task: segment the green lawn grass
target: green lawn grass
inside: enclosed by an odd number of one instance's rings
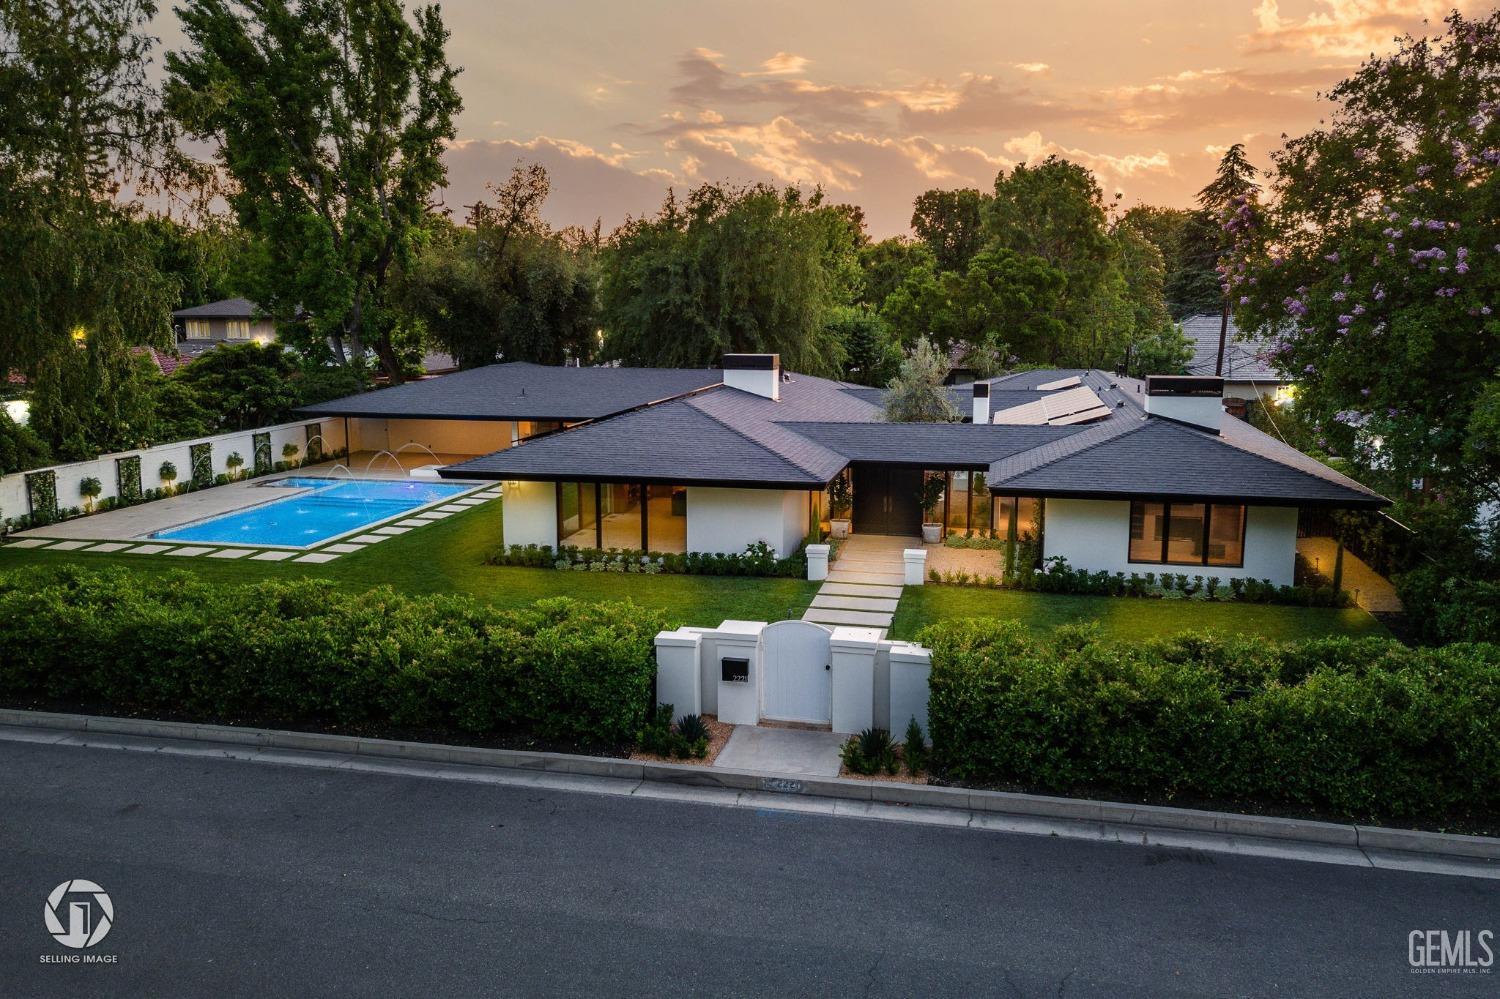
[[[137,572],[161,575],[185,569],[215,582],[244,583],[268,579],[327,578],[346,589],[362,591],[383,583],[407,593],[466,593],[501,607],[523,606],[545,597],[563,595],[594,601],[630,599],[641,605],[665,610],[671,619],[685,625],[714,626],[726,619],[775,620],[802,615],[818,586],[799,579],[583,573],[486,565],[484,559],[499,547],[501,535],[501,502],[491,502],[322,564],[107,554],[0,548],[0,571],[31,565],[76,564],[87,567],[123,566]]]
[[[665,610],[671,619],[685,625],[714,626],[726,619],[775,620],[801,617],[819,585],[798,579],[563,572],[487,565],[483,560],[500,546],[501,502],[491,502],[321,565],[88,553],[0,548],[0,571],[31,565],[77,564],[88,567],[123,566],[136,572],[161,575],[186,569],[212,581],[231,583],[309,577],[330,579],[342,588],[359,591],[384,583],[406,593],[466,593],[501,607],[523,606],[547,596],[567,595],[584,600],[633,600],[641,605]],[[1385,635],[1387,630],[1363,611],[1238,604],[1073,596],[946,586],[908,587],[895,615],[891,637],[910,639],[925,625],[947,617],[990,616],[1019,618],[1037,630],[1083,620],[1099,620],[1111,635],[1136,639],[1207,627],[1287,640],[1332,634]]]
[[[1286,641],[1331,635],[1388,636],[1388,631],[1374,618],[1359,608],[1333,609],[1177,600],[1159,600],[1050,594],[993,589],[932,585],[907,588],[895,614],[891,637],[910,640],[924,625],[952,617],[994,617],[1019,619],[1035,630],[1043,630],[1069,623],[1097,620],[1111,637],[1139,639],[1167,635],[1187,630],[1214,630],[1261,636],[1271,640]]]

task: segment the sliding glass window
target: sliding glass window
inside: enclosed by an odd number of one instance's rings
[[[686,549],[687,487],[680,485],[653,484],[645,487],[647,491],[646,516],[648,542],[645,547],[649,551],[668,553],[684,553]]]
[[[563,547],[600,547],[597,484],[592,482],[565,482],[558,485],[558,509],[559,523],[558,536]]]
[[[1135,500],[1131,502],[1128,558],[1129,562],[1194,566],[1215,566],[1236,567],[1243,566],[1245,519],[1245,507],[1241,505],[1190,503],[1169,503],[1161,501]]]

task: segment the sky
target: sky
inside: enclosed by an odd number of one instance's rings
[[[1109,201],[1188,207],[1228,145],[1242,141],[1256,164],[1265,168],[1283,136],[1305,133],[1332,107],[1316,97],[1402,31],[1435,34],[1454,0],[1078,0],[959,2],[867,0],[553,0],[540,4],[448,0],[442,6],[464,106],[448,156],[449,186],[442,199],[457,214],[521,161],[543,163],[553,180],[545,217],[555,225],[602,223],[607,232],[630,215],[651,214],[672,186],[681,191],[707,181],[821,185],[829,199],[861,205],[875,239],[908,232],[912,199],[929,188],[992,187],[997,172],[1056,153],[1092,168]],[[165,48],[182,44],[169,5],[155,23]]]

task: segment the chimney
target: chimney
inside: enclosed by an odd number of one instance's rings
[[[1190,424],[1217,434],[1221,429],[1224,413],[1223,398],[1223,378],[1214,376],[1172,376],[1152,375],[1147,377],[1145,407],[1148,414]]]
[[[779,354],[724,354],[722,362],[724,385],[774,400],[779,400],[780,374]]]
[[[972,404],[972,423],[976,425],[985,425],[991,422],[990,384],[986,382],[975,382],[972,387],[973,391]]]

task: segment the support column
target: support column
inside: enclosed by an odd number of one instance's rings
[[[904,642],[893,643],[890,653],[890,724],[893,733],[903,733],[910,720],[914,717],[929,739],[928,716],[929,683],[931,668],[931,651],[922,646]]]
[[[700,657],[702,638],[701,632],[680,630],[672,632],[662,631],[655,637],[657,667],[656,704],[672,704],[674,720],[688,714],[702,714]]]
[[[831,728],[834,733],[857,733],[874,726],[874,688],[875,660],[879,645],[880,629],[867,628],[835,627],[830,641],[832,701]]]

